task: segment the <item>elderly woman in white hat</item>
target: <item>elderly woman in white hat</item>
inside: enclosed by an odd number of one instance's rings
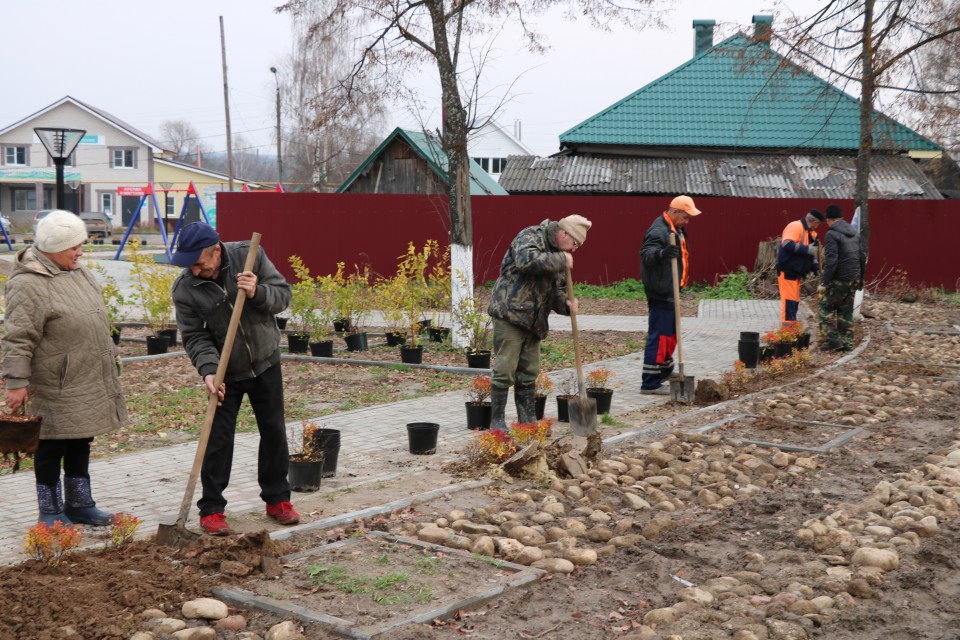
[[[2,342],[4,393],[7,410],[14,411],[27,403],[30,413],[43,417],[40,441],[34,460],[40,522],[51,524],[57,521],[102,526],[110,524],[111,514],[97,508],[92,496],[88,467],[92,437],[121,428],[128,418],[119,380],[110,328],[98,283],[80,261],[88,232],[79,217],[67,211],[54,211],[39,221],[34,245],[19,252],[6,286],[5,335]],[[61,463],[65,475],[61,490]]]

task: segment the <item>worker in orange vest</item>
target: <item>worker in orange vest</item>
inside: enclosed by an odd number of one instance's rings
[[[824,213],[813,208],[804,218],[791,222],[784,228],[777,258],[776,267],[781,305],[781,318],[782,326],[790,326],[796,324],[800,297],[800,288],[802,281],[811,271],[815,274],[819,273],[817,258],[817,237],[816,230],[825,220]]]

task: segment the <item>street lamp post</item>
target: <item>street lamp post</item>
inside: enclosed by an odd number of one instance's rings
[[[276,131],[277,153],[277,160],[278,184],[282,184],[282,166],[281,143],[281,125],[280,94],[278,72],[276,67],[270,67],[270,71],[274,74],[276,83]]]
[[[81,185],[81,180],[71,180],[67,182],[67,186],[68,186],[72,189],[74,197],[74,213],[79,216],[82,208],[80,203],[81,195],[78,191]]]
[[[33,129],[54,163],[56,170],[56,200],[58,209],[64,209],[64,164],[87,131],[82,130],[54,127],[37,127]]]
[[[165,181],[158,183],[164,193],[164,214],[163,218],[165,227],[169,228],[168,219],[168,213],[169,209],[168,204],[168,192],[172,187],[174,183]]]

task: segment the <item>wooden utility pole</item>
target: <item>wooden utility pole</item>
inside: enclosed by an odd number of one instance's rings
[[[232,148],[232,138],[230,117],[227,66],[225,48],[225,38],[223,16],[219,16],[221,43],[223,79],[225,111],[226,127],[228,168],[229,188],[230,192],[234,192],[234,170]]]

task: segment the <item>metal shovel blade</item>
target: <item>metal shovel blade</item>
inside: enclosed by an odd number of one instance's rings
[[[597,433],[597,411],[596,400],[582,395],[570,399],[568,403],[568,416],[572,430],[577,436],[588,437]]]
[[[695,376],[672,376],[670,379],[670,390],[671,400],[675,402],[681,402],[687,404],[693,404],[695,396]]]
[[[188,545],[200,536],[197,533],[187,530],[183,522],[179,521],[175,524],[159,524],[155,540],[157,544],[171,547],[178,548]]]

